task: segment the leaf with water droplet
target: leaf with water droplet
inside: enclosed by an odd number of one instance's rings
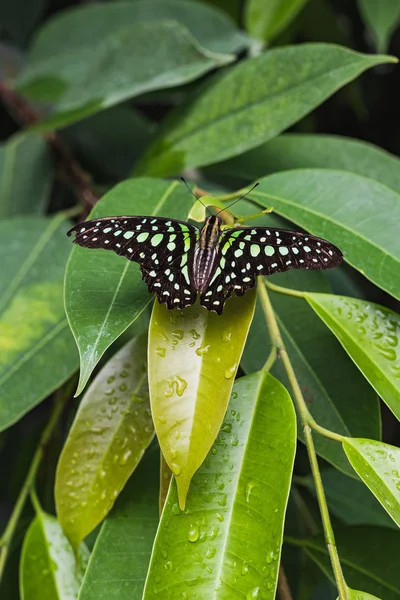
[[[153,437],[154,431],[150,410],[147,380],[146,361],[147,333],[145,332],[124,346],[103,368],[91,384],[83,398],[65,444],[58,464],[55,489],[57,512],[61,524],[67,536],[76,549],[80,542],[107,514],[116,498],[140,460],[144,451]],[[110,377],[114,378],[115,387],[113,395],[110,399],[104,391]],[[122,366],[129,360],[132,366],[126,376]],[[137,400],[132,402],[132,396]]]
[[[201,308],[197,304],[182,311],[172,311],[155,301],[149,332],[149,378],[151,402],[157,435],[165,460],[177,478],[180,495],[179,502],[184,507],[186,494],[192,477],[205,458],[213,443],[223,419],[254,310],[255,300],[254,288],[243,296],[229,299],[221,316]],[[166,348],[167,358],[163,358],[158,351],[161,346]],[[232,335],[223,343],[222,338],[228,330]]]
[[[400,449],[396,447],[378,441],[356,438],[346,438],[343,443],[343,447],[350,462],[357,473],[399,527],[400,525]]]
[[[55,600],[72,600],[77,598],[90,554],[84,544],[80,546],[77,560],[71,544],[65,536],[59,523],[54,517],[43,512],[39,512],[30,526],[26,534],[21,555],[20,576],[21,594],[25,600],[41,600],[46,597]]]
[[[306,293],[306,299],[315,311],[331,330],[366,378],[374,388],[378,394],[400,421],[400,316],[396,313],[385,307],[363,300],[327,294],[316,294]],[[359,329],[358,322],[361,318],[363,322],[363,332]],[[383,334],[376,341],[376,333]]]
[[[296,426],[294,409],[289,395],[283,386],[268,373],[256,373],[240,379],[236,382],[221,430],[207,458],[195,474],[187,496],[186,511],[179,512],[177,487],[184,471],[172,482],[162,515],[154,547],[143,600],[165,600],[169,595],[166,589],[173,589],[173,597],[179,598],[187,592],[190,580],[190,598],[248,598],[252,600],[274,600],[278,571],[284,520],[296,445]],[[230,443],[231,436],[240,441],[234,447]],[[267,440],[268,444],[260,444],[260,435]],[[173,569],[166,568],[166,560],[171,561]]]

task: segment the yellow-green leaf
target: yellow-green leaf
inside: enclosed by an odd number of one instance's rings
[[[57,471],[55,492],[58,517],[67,537],[75,547],[107,515],[119,493],[139,462],[154,433],[149,404],[146,363],[147,331],[124,346],[103,368],[88,389],[81,403],[60,458]]]
[[[165,306],[155,302],[149,330],[149,381],[152,412],[156,431],[165,460],[177,479],[180,506],[184,507],[187,493],[192,477],[202,463],[215,439],[223,419],[254,311],[255,301],[255,290],[250,290],[243,298],[233,297],[228,301],[221,316],[201,308],[197,304],[182,311],[169,311]]]

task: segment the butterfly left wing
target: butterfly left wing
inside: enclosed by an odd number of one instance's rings
[[[100,248],[113,251],[129,260],[139,263],[143,279],[147,285],[150,292],[155,293],[160,302],[166,304],[169,309],[176,308],[182,309],[194,303],[197,295],[190,279],[192,268],[194,248],[198,234],[197,228],[185,222],[172,219],[148,216],[117,216],[90,220],[75,226],[68,231],[68,235],[75,233],[74,243],[87,248]]]
[[[293,269],[325,269],[335,267],[341,263],[343,256],[341,252],[337,247],[323,239],[310,235],[288,230],[269,228],[249,228],[224,230],[221,234],[219,242],[217,266],[208,286],[207,291],[201,295],[200,302],[203,307],[221,314],[225,302],[232,294],[243,295],[245,291],[255,285],[257,276],[262,275],[268,275]]]

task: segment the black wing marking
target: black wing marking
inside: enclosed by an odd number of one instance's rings
[[[191,282],[194,248],[198,235],[198,229],[188,223],[172,219],[148,216],[117,216],[91,220],[75,226],[68,231],[68,235],[75,233],[74,243],[87,248],[100,248],[113,251],[129,260],[139,263],[143,279],[147,285],[150,292],[155,293],[160,302],[166,304],[169,309],[176,308],[182,309],[194,303],[197,295]]]
[[[206,292],[201,295],[200,302],[203,307],[221,314],[225,302],[232,294],[243,295],[245,291],[255,285],[257,276],[262,275],[268,275],[293,269],[313,269],[320,270],[338,266],[342,261],[343,255],[337,247],[323,239],[311,235],[288,230],[269,228],[249,228],[227,230],[221,233],[218,251],[218,261],[216,269]]]

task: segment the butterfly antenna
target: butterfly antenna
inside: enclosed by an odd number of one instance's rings
[[[224,207],[218,212],[216,216],[221,212],[225,210],[227,210],[235,204],[246,197],[247,196],[259,185],[258,181],[257,183],[253,185],[253,187],[245,193],[245,194],[238,198],[228,206]]]
[[[200,198],[201,197],[197,197],[196,195],[191,189],[184,178],[182,176],[181,178],[182,182],[183,182],[189,191],[195,198],[195,199],[201,203],[208,213],[209,211],[210,215],[211,213],[209,209],[208,206],[205,205]]]

